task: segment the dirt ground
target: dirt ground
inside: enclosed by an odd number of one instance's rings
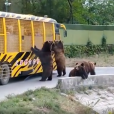
[[[83,60],[87,60],[91,61],[96,62],[96,66],[99,67],[114,67],[114,55],[104,54],[99,54],[101,55],[96,55],[88,57],[84,57],[76,58],[78,57],[74,58],[66,58],[66,66],[69,67],[74,67],[75,63],[78,61]]]

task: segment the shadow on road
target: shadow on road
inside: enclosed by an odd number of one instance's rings
[[[33,75],[23,76],[12,78],[10,79],[9,83],[15,83],[24,81],[31,80],[31,79],[41,77],[41,74],[35,74]]]
[[[14,83],[25,81],[26,81],[40,77],[41,77],[42,73],[38,73],[40,74],[29,75],[27,76],[23,76],[12,78],[10,79],[9,84]],[[53,73],[54,76],[56,73]]]

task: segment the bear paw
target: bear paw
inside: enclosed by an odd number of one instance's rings
[[[43,79],[39,80],[40,81],[47,81],[45,80],[41,80]]]
[[[57,75],[57,77],[61,77],[61,75]]]
[[[48,79],[47,81],[52,81],[52,79]]]

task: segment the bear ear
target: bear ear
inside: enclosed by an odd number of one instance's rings
[[[80,63],[82,64],[80,65],[84,67],[84,63]]]
[[[45,41],[44,43],[49,43],[49,41]]]
[[[78,65],[78,63],[77,63],[74,65]]]
[[[48,41],[48,43],[51,43],[53,41]]]
[[[64,41],[60,40],[61,43],[64,43],[62,42]]]
[[[94,62],[94,65],[96,65],[96,62]]]

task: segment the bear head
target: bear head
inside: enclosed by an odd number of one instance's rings
[[[93,66],[95,67],[96,66],[96,62],[92,62]]]
[[[57,42],[57,45],[59,49],[64,49],[63,43],[64,42],[60,40],[60,41]]]
[[[74,70],[75,68],[75,75],[77,76],[81,76],[83,80],[84,79],[87,79],[88,77],[88,75],[85,69],[84,63],[78,64],[80,63],[76,63]]]
[[[96,63],[97,62],[93,62],[89,61],[88,62],[91,66],[92,69],[95,69]]]
[[[51,52],[51,47],[52,41],[46,41],[43,45],[42,49],[40,49],[44,52]]]
[[[64,52],[64,48],[63,50],[64,46],[63,48],[63,42],[61,41],[54,41],[51,46],[51,50],[55,52]]]

